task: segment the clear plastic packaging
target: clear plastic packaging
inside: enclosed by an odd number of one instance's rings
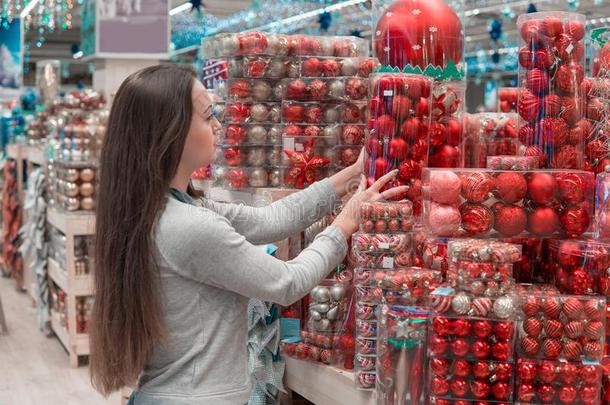
[[[518,115],[510,113],[479,113],[477,114],[464,114],[464,138],[462,151],[463,155],[464,167],[485,167],[491,156],[504,155],[517,155],[519,144],[517,127]]]
[[[363,39],[354,37],[342,36],[289,35],[257,31],[249,31],[237,33],[223,33],[205,39],[202,44],[202,55],[205,59],[251,55],[286,56],[325,56],[348,57],[366,56],[368,52],[368,43]]]
[[[360,212],[360,219],[361,221],[360,228],[362,232],[392,233],[405,232],[410,232],[414,226],[413,209],[413,203],[407,200],[399,202],[382,202],[366,203],[362,204]]]
[[[365,106],[352,103],[344,103],[340,104],[330,103],[308,102],[284,101],[282,104],[282,122],[289,124],[338,124],[342,123],[349,124],[361,124],[365,122],[366,110]]]
[[[324,280],[311,291],[308,318],[306,323],[308,330],[321,333],[331,333],[340,331],[345,321],[347,315],[351,294],[349,283],[342,283],[332,280]]]
[[[429,312],[422,308],[405,306],[383,305],[381,309],[381,318],[379,324],[378,345],[377,356],[379,360],[376,362],[377,380],[376,390],[377,394],[377,405],[411,404],[424,403],[427,354],[426,346],[427,342],[427,325],[429,317]]]
[[[268,146],[281,145],[281,137],[283,130],[282,124],[271,125],[266,124],[228,124],[218,137],[217,142],[219,146],[248,146],[259,145]]]
[[[473,318],[495,320],[514,320],[516,317],[516,298],[513,291],[509,291],[507,294],[499,296],[482,296],[462,291],[458,292],[453,287],[439,287],[431,293],[429,303],[434,314],[452,317]]]
[[[285,93],[284,83],[279,81],[260,79],[254,79],[234,78],[227,81],[225,99],[232,101],[238,100],[248,102],[282,101]]]
[[[519,335],[516,347],[523,358],[530,358],[560,360],[575,360],[600,361],[604,353],[606,308],[605,298],[583,296],[534,293],[520,293],[518,308],[520,315]]]
[[[280,166],[283,160],[283,156],[281,148],[270,146],[231,146],[229,147],[217,147],[217,155],[216,164],[234,167],[257,167]]]
[[[428,159],[428,167],[433,167],[448,168],[459,167],[462,161],[463,117],[465,109],[465,97],[466,87],[464,82],[435,82],[432,89],[432,99],[431,120],[428,139],[429,144]]]
[[[610,295],[610,244],[603,243],[591,240],[560,240],[552,239],[549,243],[549,254],[548,261],[553,268],[555,284],[561,293],[580,295],[599,295],[606,296]]]
[[[233,189],[237,190],[247,188],[255,188],[280,187],[282,183],[282,173],[280,169],[268,167],[237,167],[213,166],[212,171],[213,180],[215,184],[221,185],[229,189]]]
[[[493,170],[512,170],[517,171],[534,170],[539,168],[539,159],[534,156],[525,156],[499,155],[497,156],[488,156],[486,167]]]
[[[278,87],[283,92],[282,96],[284,100],[304,101],[363,101],[368,97],[368,84],[369,80],[357,77],[349,77],[347,78],[306,78],[284,79]]]
[[[610,77],[602,77],[598,78],[586,78],[582,86],[585,90],[583,112],[587,118],[580,120],[572,130],[576,135],[586,138],[585,153],[585,169],[594,171],[596,173],[603,173],[607,165],[610,164]]]
[[[545,360],[519,359],[516,368],[516,385],[515,400],[520,404],[563,404],[588,405],[599,404],[602,384],[602,366],[598,364],[591,364],[580,362],[572,362]]]
[[[428,151],[428,130],[430,122],[432,99],[432,84],[429,78],[420,75],[398,74],[379,74],[372,77],[369,104],[370,117],[369,122],[370,133],[365,140],[365,146],[368,153],[368,159],[365,163],[365,172],[369,186],[377,179],[395,168],[399,170],[397,178],[390,186],[410,185],[409,191],[397,198],[402,199],[406,198],[414,202],[416,215],[421,205],[421,169],[426,166]]]
[[[459,237],[468,236],[486,237],[545,236],[560,236],[572,238],[580,236],[589,230],[593,216],[594,177],[590,172],[571,170],[518,171],[500,171],[485,169],[425,169],[422,180],[424,201],[424,224],[431,235]]]
[[[517,113],[517,107],[518,97],[519,93],[518,88],[512,87],[500,87],[498,90],[498,112],[507,113]]]
[[[610,170],[605,170],[598,174],[596,178],[595,217],[594,235],[596,239],[605,240],[610,239]]]
[[[429,393],[434,396],[432,403],[439,404],[442,399],[448,399],[450,403],[477,401],[484,403],[497,403],[503,401],[507,403],[513,398],[513,385],[515,366],[512,362],[487,361],[481,360],[476,361],[460,359],[430,358],[429,363],[430,375],[428,381]]]
[[[323,136],[313,137],[301,137],[283,136],[284,151],[282,175],[284,187],[302,189],[328,176],[335,161],[335,150],[333,147],[337,142],[336,138]]]
[[[244,124],[248,123],[252,124],[261,123],[281,123],[281,105],[278,103],[256,103],[236,101],[234,102],[227,103],[225,110],[224,123],[228,124],[232,123],[239,124]]]
[[[569,169],[582,169],[584,162],[584,138],[571,131],[584,116],[581,105],[584,96],[582,84],[585,77],[585,27],[586,19],[584,15],[573,13],[552,11],[523,14],[518,17],[517,27],[520,34],[519,67],[519,99],[518,110],[525,123],[520,126],[519,138],[523,145],[520,155],[539,156],[542,168]]]

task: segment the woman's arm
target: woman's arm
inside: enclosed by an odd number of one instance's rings
[[[347,250],[346,239],[338,228],[332,226],[320,234],[310,246],[302,251],[294,260],[284,262],[267,254],[249,242],[233,228],[226,218],[204,209],[193,207],[176,207],[175,203],[170,205],[160,222],[157,234],[157,245],[164,260],[178,273],[199,282],[235,292],[245,296],[286,305],[291,304],[305,295],[341,261]]]
[[[353,165],[324,180],[318,182],[304,190],[292,194],[264,207],[251,207],[239,204],[232,204],[218,203],[207,199],[201,200],[204,207],[209,209],[228,219],[237,232],[245,236],[247,240],[255,244],[263,244],[281,240],[301,231],[330,212],[352,188],[358,188],[360,171],[357,165]]]

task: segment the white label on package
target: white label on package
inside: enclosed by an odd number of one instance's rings
[[[298,152],[303,152],[304,150],[304,145],[301,143],[295,143],[294,150]]]
[[[388,269],[394,267],[394,258],[392,257],[384,257],[382,261],[382,268]]]
[[[387,97],[389,97],[393,96],[393,90],[384,90],[383,95]]]
[[[295,149],[295,145],[294,138],[288,138],[288,137],[283,139],[283,145],[284,149],[290,151],[294,151]]]
[[[378,247],[381,249],[389,249],[390,247],[389,243],[383,242],[382,242],[378,244]]]

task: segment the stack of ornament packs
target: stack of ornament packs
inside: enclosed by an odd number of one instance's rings
[[[223,123],[224,135],[219,142],[219,154],[214,171],[214,178],[227,188],[270,187],[303,188],[356,161],[365,135],[365,108],[368,91],[368,77],[378,63],[372,58],[365,57],[368,53],[366,41],[352,37],[319,37],[303,35],[282,35],[254,31],[245,33],[220,35],[205,44],[210,51],[205,57],[227,57],[229,76],[225,89],[227,102]]]

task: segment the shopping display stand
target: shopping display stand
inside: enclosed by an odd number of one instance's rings
[[[48,258],[49,278],[66,293],[67,316],[68,328],[64,328],[60,322],[60,314],[54,311],[51,312],[51,327],[70,355],[70,367],[78,367],[78,356],[89,356],[89,334],[77,333],[77,312],[76,301],[78,297],[94,295],[93,273],[76,277],[75,262],[75,237],[93,235],[95,228],[95,215],[91,213],[83,213],[73,214],[60,211],[55,208],[49,208],[47,212],[47,221],[49,225],[55,227],[66,236],[66,269],[62,269],[58,263],[52,258]]]
[[[25,168],[27,175],[28,179],[33,170],[37,167],[43,167],[46,163],[46,157],[42,147],[40,146],[24,145],[20,147],[23,149],[23,154],[25,158]],[[33,304],[36,305],[35,284],[35,276],[32,269],[24,268],[24,285],[33,301]],[[28,222],[27,214],[24,210],[24,218],[23,222],[24,224]]]
[[[285,356],[286,365],[284,383],[287,388],[297,393],[317,405],[339,405],[343,404],[358,405],[371,405],[375,403],[374,393],[370,391],[357,390],[354,385],[354,373],[329,366],[319,363],[298,360],[287,356]]]

